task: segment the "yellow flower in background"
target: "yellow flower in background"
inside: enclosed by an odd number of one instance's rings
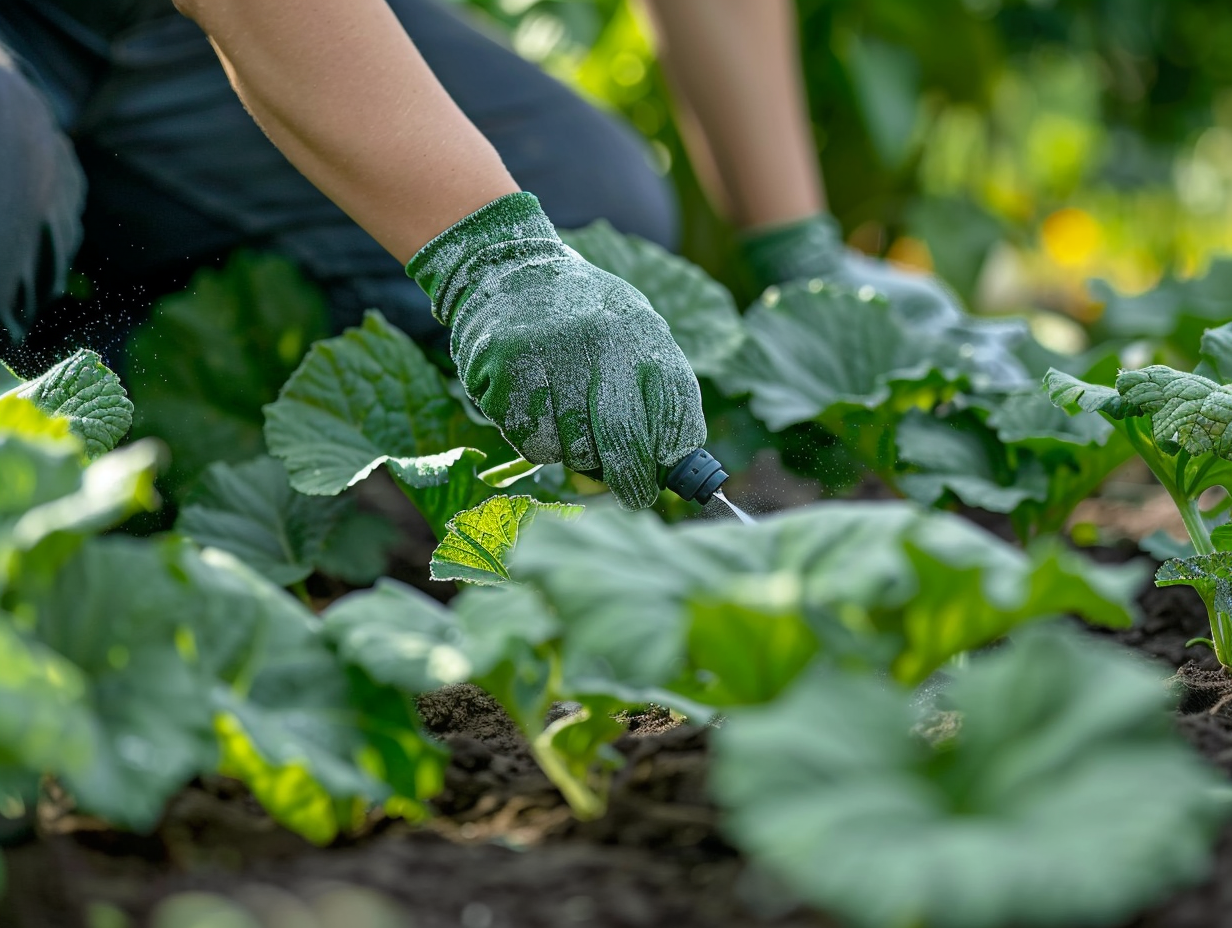
[[[1057,265],[1074,268],[1087,266],[1096,255],[1102,243],[1103,236],[1100,224],[1088,213],[1075,207],[1066,207],[1051,214],[1043,221],[1041,233],[1044,250]]]

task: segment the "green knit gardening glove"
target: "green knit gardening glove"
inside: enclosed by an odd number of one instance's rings
[[[697,380],[664,321],[635,287],[592,265],[562,242],[533,195],[516,192],[493,201],[433,239],[408,264],[407,271],[431,298],[434,317],[451,328],[451,353],[467,393],[526,460],[536,464],[561,462],[577,472],[599,471],[623,508],[640,510],[658,498],[658,465],[672,466],[705,442],[706,428]]]
[[[867,285],[883,295],[909,317],[915,319],[956,317],[962,311],[959,298],[934,276],[901,271],[884,261],[870,258],[844,246],[837,222],[830,215],[820,214],[799,222],[746,234],[742,241],[744,252],[758,284],[762,288],[795,280],[817,278],[858,291]]]

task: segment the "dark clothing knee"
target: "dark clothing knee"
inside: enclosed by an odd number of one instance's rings
[[[44,96],[21,71],[15,55],[0,43],[0,323],[9,342],[18,343],[28,331],[38,307],[63,290],[70,263],[80,241],[79,215],[84,195],[84,180],[69,142],[60,131]]]

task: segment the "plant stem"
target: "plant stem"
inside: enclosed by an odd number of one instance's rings
[[[1215,554],[1215,549],[1200,510],[1198,500],[1183,498],[1173,495],[1173,499],[1181,515],[1188,534],[1198,555]]]
[[[559,754],[551,745],[551,728],[531,740],[532,753],[540,767],[551,782],[558,788],[578,819],[584,821],[593,820],[602,816],[606,810],[606,800],[578,779],[574,777]]]

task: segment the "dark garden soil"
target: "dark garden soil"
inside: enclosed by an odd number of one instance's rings
[[[1140,597],[1144,620],[1130,630],[1112,633],[1112,637],[1157,659],[1162,664],[1179,668],[1172,682],[1179,695],[1178,724],[1183,734],[1209,759],[1232,776],[1232,680],[1222,672],[1209,649],[1199,645],[1186,648],[1186,641],[1211,634],[1205,610],[1195,591],[1187,587],[1156,588],[1150,584]],[[1218,842],[1212,876],[1202,884],[1185,890],[1127,923],[1123,928],[1232,928],[1232,823],[1225,826]]]
[[[6,851],[11,888],[0,906],[2,928],[87,928],[88,906],[108,905],[128,915],[133,926],[151,925],[159,903],[171,894],[203,891],[229,896],[260,916],[262,928],[579,928],[586,926],[713,928],[762,925],[796,928],[827,925],[826,920],[802,910],[784,911],[779,896],[745,875],[743,863],[718,833],[715,811],[704,796],[706,729],[673,726],[666,714],[652,711],[631,719],[628,733],[617,745],[627,762],[614,778],[610,811],[599,822],[577,823],[536,766],[518,732],[492,699],[475,687],[463,684],[425,697],[421,707],[426,724],[454,750],[445,791],[437,801],[438,817],[422,827],[387,821],[374,822],[366,835],[319,850],[273,824],[235,782],[219,778],[194,784],[175,800],[157,831],[147,838],[123,835],[68,816],[40,822],[41,837]],[[378,898],[348,896],[338,905],[340,885],[376,890]],[[317,920],[288,921],[288,913],[316,904]]]
[[[716,812],[705,796],[707,729],[673,726],[666,714],[651,711],[633,718],[618,747],[627,762],[614,778],[610,811],[599,822],[577,823],[535,765],[517,731],[489,696],[464,684],[429,695],[420,706],[426,723],[454,751],[444,792],[436,801],[437,817],[420,827],[387,820],[372,821],[364,834],[318,849],[271,823],[238,784],[219,777],[194,784],[177,797],[155,834],[143,837],[121,834],[49,807],[29,839],[6,851],[11,888],[0,904],[0,928],[178,927],[156,913],[169,897],[192,901],[191,893],[216,893],[244,906],[256,920],[216,922],[236,928],[569,928],[608,926],[727,928],[731,926],[822,926],[830,923],[804,910],[783,910],[782,895],[754,876],[720,834]],[[1202,752],[1232,774],[1232,684],[1221,677],[1208,653],[1184,642],[1205,632],[1205,613],[1193,590],[1146,587],[1141,597],[1146,621],[1128,632],[1103,633],[1180,670],[1175,681],[1182,694],[1179,726]],[[1232,831],[1229,826],[1220,840],[1215,876],[1129,922],[1124,928],[1232,928]]]

